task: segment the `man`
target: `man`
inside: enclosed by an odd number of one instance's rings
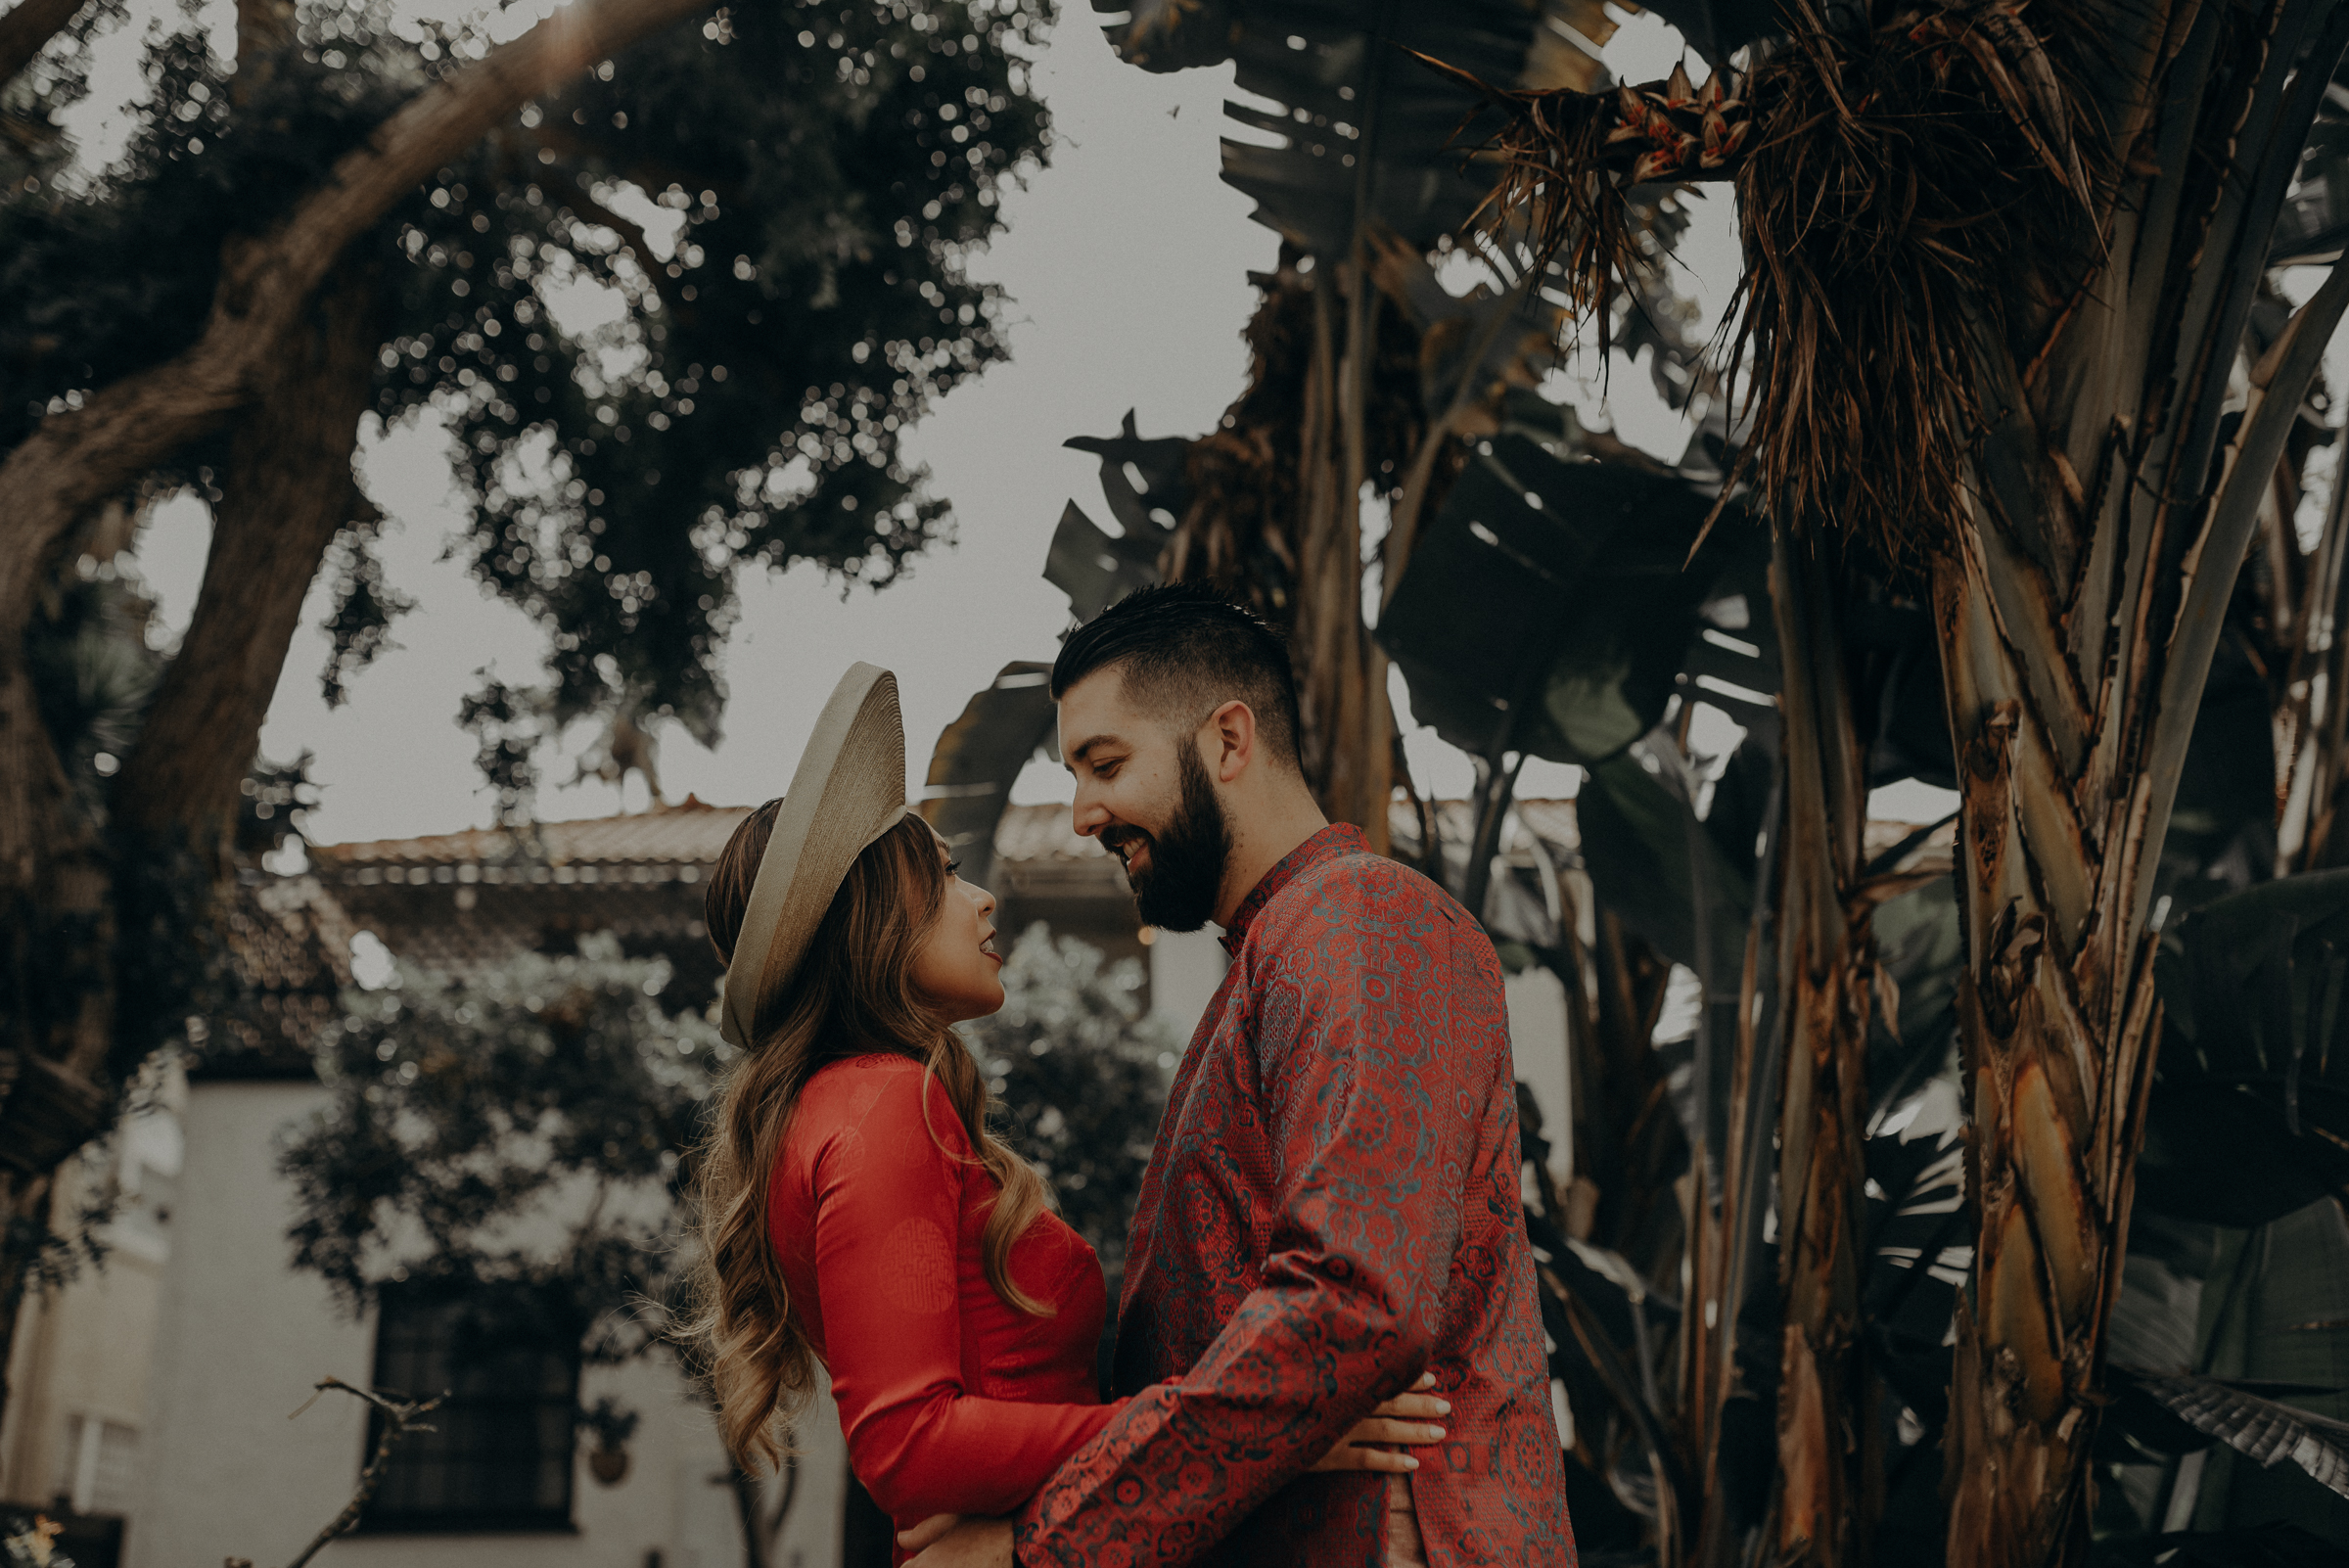
[[[916,1568],[982,1563],[1123,1568],[1128,1564],[1574,1564],[1520,1185],[1513,1077],[1497,959],[1476,922],[1430,881],[1371,851],[1357,828],[1326,823],[1301,775],[1294,680],[1279,637],[1253,616],[1197,587],[1168,586],[1133,595],[1071,635],[1051,673],[1064,756],[1078,782],[1074,825],[1121,856],[1146,924],[1190,932],[1215,919],[1233,962],[1183,1057],[1138,1202],[1119,1316],[1115,1374],[1127,1407],[1052,1477],[1016,1521],[966,1525],[916,1559]],[[1450,1407],[1448,1436],[1409,1478],[1305,1473],[1351,1424],[1425,1371]]]

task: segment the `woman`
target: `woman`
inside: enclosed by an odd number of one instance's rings
[[[857,664],[834,692],[784,799],[768,803],[737,828],[706,890],[707,929],[728,967],[723,1005],[727,1038],[742,1049],[723,1084],[716,1128],[699,1163],[707,1311],[700,1326],[729,1450],[756,1469],[778,1459],[777,1426],[812,1390],[818,1360],[828,1371],[855,1474],[902,1533],[929,1522],[905,1546],[933,1538],[945,1516],[1009,1514],[1115,1413],[1096,1394],[1093,1365],[1107,1302],[1092,1249],[1052,1212],[1043,1180],[989,1131],[979,1068],[950,1026],[1003,1005],[990,894],[959,880],[944,840],[903,807],[903,745],[894,676]],[[1440,1442],[1443,1429],[1408,1419],[1449,1409],[1432,1396],[1408,1394],[1382,1406],[1315,1467],[1407,1472],[1417,1460],[1377,1445]]]

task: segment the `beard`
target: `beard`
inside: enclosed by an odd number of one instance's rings
[[[1139,872],[1127,866],[1142,922],[1174,933],[1198,932],[1213,915],[1231,846],[1229,825],[1194,745],[1178,746],[1179,798],[1174,815],[1156,834],[1128,826],[1109,830],[1101,836],[1112,850],[1138,840],[1149,847],[1149,868]]]

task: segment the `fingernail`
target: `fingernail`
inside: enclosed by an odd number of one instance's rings
[[[1442,1441],[1446,1435],[1446,1429],[1440,1426],[1431,1426],[1426,1429],[1426,1440],[1430,1442]]]
[[[1446,1401],[1438,1400],[1437,1404],[1440,1414],[1449,1415],[1452,1410],[1452,1407]]]
[[[1405,1463],[1407,1468],[1414,1470],[1419,1467],[1419,1462],[1416,1458],[1405,1455]]]

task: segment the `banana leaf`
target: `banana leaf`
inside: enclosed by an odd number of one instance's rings
[[[2279,1522],[2239,1531],[2157,1534],[2127,1542],[2102,1544],[2095,1559],[2100,1568],[2349,1568],[2349,1550],[2292,1524]]]
[[[1660,722],[1671,698],[1684,690],[1745,717],[1769,713],[1777,680],[1764,587],[1767,546],[1758,526],[1734,507],[1726,510],[1691,560],[1713,501],[1672,468],[1642,460],[1591,461],[1575,451],[1571,416],[1520,398],[1501,433],[1478,443],[1413,553],[1375,633],[1409,682],[1413,717],[1473,756],[1506,750],[1589,766],[1617,756]],[[1724,630],[1705,612],[1734,600],[1745,610],[1737,631]]]
[[[1947,1340],[1958,1294],[1971,1268],[1975,1222],[1964,1197],[1963,1117],[1953,1075],[1933,1080],[1890,1116],[1881,1119],[1865,1145],[1865,1270],[1862,1285],[1865,1318],[1885,1381],[1928,1433],[1937,1433],[1946,1417],[1953,1356]]]
[[[2162,848],[2160,892],[2173,898],[2180,912],[2266,880],[2276,856],[2276,800],[2273,701],[2266,672],[2252,660],[2248,639],[2232,629],[2217,651],[2182,767],[2172,820]],[[2234,616],[2242,617],[2246,608],[2240,595]]]
[[[1732,986],[1740,973],[1753,896],[1751,856],[1740,861],[1724,853],[1710,835],[1687,832],[1688,808],[1679,793],[1664,782],[1650,753],[1629,751],[1589,766],[1576,807],[1583,859],[1600,903],[1675,962],[1701,970],[1695,907],[1700,880],[1709,901],[1707,924],[1716,975]]]
[[[2137,1182],[2137,1203],[2157,1213],[2237,1226],[2271,1222],[2326,1196],[2349,1189],[2349,871],[2327,871],[2266,883],[2209,903],[2187,917],[2157,960],[2156,978],[2165,1005],[2165,1026]]]
[[[2256,1399],[2290,1407],[2290,1419],[2329,1434],[2325,1443],[2337,1450],[2342,1423],[2349,1422],[2349,1397],[2335,1391],[2349,1387],[2349,1222],[2336,1201],[2321,1201],[2253,1230],[2220,1231],[2219,1257],[2203,1289],[2198,1318],[2199,1353],[2192,1369],[2197,1376],[2241,1384]],[[2174,1495],[2163,1500],[2164,1521],[2207,1531],[2243,1528],[2281,1520],[2332,1541],[2349,1541],[2349,1499],[2314,1479],[2315,1464],[2260,1462],[2276,1455],[2261,1444],[2257,1453],[2243,1453],[2227,1445],[2182,1462]],[[2230,1427],[2260,1413],[2246,1406],[2231,1415],[2219,1410],[2203,1429]],[[2246,1439],[2256,1436],[2255,1422],[2237,1430]],[[2295,1437],[2282,1457],[2301,1446]],[[2325,1462],[2312,1448],[2309,1459]]]
[[[1878,906],[1871,917],[1877,960],[1899,1001],[1893,1018],[1872,1017],[1867,1072],[1870,1117],[1880,1124],[1929,1079],[1951,1067],[1956,1038],[1955,992],[1963,949],[1954,879],[1945,875]],[[1876,874],[1891,869],[1898,853],[1883,856],[1869,869]]]
[[[1043,576],[1069,596],[1072,616],[1078,622],[1087,621],[1131,592],[1160,581],[1160,559],[1189,500],[1183,474],[1190,441],[1180,438],[1142,438],[1137,434],[1133,410],[1129,409],[1116,438],[1070,438],[1063,445],[1098,455],[1104,496],[1119,532],[1112,534],[1093,522],[1073,499],[1067,503],[1049,547]]]
[[[2344,86],[2344,71],[2336,73],[2302,153],[2297,181],[2280,215],[2269,264],[2273,267],[2326,262],[2336,258],[2349,241],[2349,87]]]
[[[992,874],[994,832],[1012,786],[1024,766],[1048,742],[1056,715],[1048,690],[1049,664],[1014,662],[1003,667],[991,683],[972,696],[961,715],[943,731],[933,752],[920,807],[925,819],[945,839],[961,862],[961,875],[973,884],[987,886]]]
[[[1921,604],[1875,595],[1855,597],[1845,608],[1843,627],[1846,652],[1852,664],[1855,720],[1870,738],[1867,760],[1870,782],[1877,786],[1911,777],[1941,788],[1956,788],[1957,781],[1943,698],[1939,654],[1930,618]]]
[[[1228,102],[1226,115],[1279,145],[1225,140],[1222,178],[1257,202],[1256,218],[1312,255],[1336,259],[1350,254],[1359,233],[1384,228],[1423,253],[1466,223],[1485,196],[1485,184],[1451,146],[1454,135],[1483,101],[1470,89],[1418,64],[1406,51],[1423,51],[1493,84],[1516,84],[1539,38],[1554,49],[1556,34],[1543,35],[1542,10],[1515,0],[1462,0],[1441,7],[1397,4],[1339,6],[1320,0],[1171,0],[1128,7],[1120,0],[1095,0],[1096,12],[1127,15],[1105,31],[1128,63],[1161,72],[1233,61],[1238,87],[1280,106],[1275,112]]]
[[[2190,1374],[2145,1372],[2114,1364],[2110,1369],[2114,1381],[2163,1412],[2184,1436],[2171,1450],[2182,1454],[2215,1439],[2267,1470],[2288,1462],[2297,1465],[2321,1486],[2349,1499],[2349,1424],[2281,1403],[2285,1399],[2342,1392],[2317,1385],[2210,1378]]]
[[[1154,541],[1161,549],[1190,504],[1185,469],[1192,441],[1182,438],[1139,438],[1133,409],[1127,410],[1119,436],[1109,438],[1075,437],[1063,442],[1064,447],[1094,453],[1101,459],[1100,478],[1112,517],[1129,539]]]
[[[1780,33],[1785,28],[1776,0],[1649,0],[1644,7],[1670,23],[1706,62],[1717,69],[1729,64],[1731,55],[1749,43]]]
[[[1042,576],[1069,596],[1072,619],[1084,622],[1133,591],[1159,581],[1159,547],[1153,539],[1106,533],[1072,500],[1067,503],[1049,546]]]

